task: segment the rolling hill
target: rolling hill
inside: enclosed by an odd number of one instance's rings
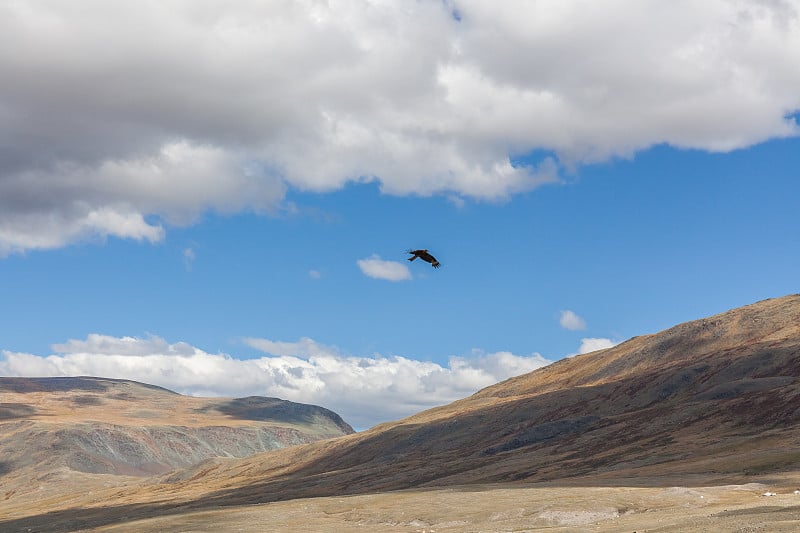
[[[234,486],[214,493],[213,500],[221,504],[435,486],[517,481],[583,482],[588,478],[638,483],[651,478],[700,475],[725,481],[760,474],[800,469],[800,294],[758,303],[704,319],[682,324],[657,334],[637,337],[612,348],[562,360],[541,369],[491,386],[466,399],[343,438],[238,461],[202,465],[164,479],[178,492],[191,489],[192,483],[238,479]]]
[[[243,457],[267,451],[353,433],[353,429],[336,414],[321,407],[262,397],[232,398],[200,398],[184,396],[162,388],[131,381],[88,377],[60,378],[24,378],[2,377],[0,381],[0,470],[3,474],[0,489],[6,496],[57,493],[64,488],[61,482],[79,479],[86,481],[92,475],[114,475],[114,480],[106,484],[118,484],[126,476],[147,476],[193,465],[213,457]]]

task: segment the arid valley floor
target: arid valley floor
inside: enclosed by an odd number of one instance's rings
[[[3,523],[1,531],[102,531],[126,533],[175,531],[186,532],[236,531],[241,532],[285,531],[308,532],[338,531],[411,532],[521,532],[542,531],[565,532],[687,532],[691,531],[736,532],[796,532],[800,523],[800,495],[793,493],[800,476],[782,476],[756,482],[734,485],[639,487],[582,486],[562,487],[546,484],[504,484],[408,490],[361,495],[300,499],[260,504],[184,511],[179,508],[147,518],[148,508],[95,508],[91,510],[56,513],[33,519],[10,520]],[[670,485],[667,479],[657,479],[654,484]],[[98,524],[83,529],[81,522]]]

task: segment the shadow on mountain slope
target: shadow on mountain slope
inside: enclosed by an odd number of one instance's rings
[[[31,417],[36,414],[37,410],[32,406],[26,404],[13,402],[8,402],[4,403],[0,403],[0,420],[8,420]]]
[[[234,418],[244,420],[284,422],[294,424],[312,424],[319,423],[321,419],[328,420],[347,434],[355,432],[339,415],[328,409],[318,406],[293,402],[276,398],[271,398],[252,396],[250,397],[232,399],[213,404],[198,410],[198,412],[213,410]]]

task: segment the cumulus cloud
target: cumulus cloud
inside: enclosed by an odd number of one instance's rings
[[[254,338],[245,339],[246,344],[265,353],[264,357],[242,360],[223,354],[209,354],[184,342],[170,343],[159,337],[137,338],[93,334],[82,340],[72,340],[52,346],[55,354],[45,356],[5,351],[0,359],[0,376],[62,376],[89,375],[136,380],[165,387],[185,394],[239,397],[250,395],[273,396],[300,402],[322,405],[336,411],[355,427],[366,428],[380,422],[396,419],[468,396],[479,389],[515,375],[533,370],[551,362],[539,355],[520,356],[507,352],[487,353],[476,351],[464,357],[451,357],[447,366],[396,356],[350,356],[306,337],[294,343]]]
[[[262,178],[263,170],[236,160],[235,156],[220,148],[181,141],[166,143],[155,155],[134,156],[130,159],[102,161],[93,166],[84,163],[64,162],[50,168],[33,168],[10,173],[0,165],[0,254],[25,250],[55,248],[77,240],[111,236],[156,242],[164,238],[163,222],[178,225],[190,224],[205,210],[211,208],[224,213],[233,213],[243,209],[270,210],[283,194],[284,184]],[[155,216],[157,220],[147,220],[149,215]]]
[[[370,258],[357,260],[357,264],[361,271],[367,276],[373,278],[391,281],[400,281],[413,279],[409,269],[405,264],[395,261],[382,260],[378,255],[373,254]]]
[[[579,354],[583,354],[603,349],[610,348],[619,344],[619,343],[607,338],[582,338],[579,350]]]
[[[570,330],[581,330],[586,329],[586,323],[584,319],[572,311],[570,310],[561,311],[560,316],[559,322],[562,328]]]
[[[193,223],[202,212],[270,211],[283,201],[287,188],[330,192],[350,182],[376,181],[386,193],[498,199],[559,180],[563,169],[616,157],[627,157],[656,144],[716,151],[732,150],[773,138],[799,134],[794,116],[800,105],[800,25],[797,2],[753,0],[647,2],[628,0],[608,3],[461,0],[381,3],[364,0],[275,2],[151,0],[118,3],[78,0],[71,2],[5,2],[0,5],[0,51],[0,80],[0,254],[58,247],[79,240],[114,237],[159,241],[168,225]],[[544,156],[522,164],[520,156],[536,151]]]
[[[196,261],[196,252],[192,247],[188,247],[183,250],[184,264],[186,270],[191,272],[195,259]]]

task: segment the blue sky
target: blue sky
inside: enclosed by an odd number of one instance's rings
[[[200,8],[182,2],[122,3],[124,14],[82,1],[83,11],[46,2],[0,3],[0,37],[26,49],[26,61],[0,56],[0,99],[0,278],[0,373],[7,375],[102,375],[147,381],[192,394],[276,396],[330,406],[359,429],[468,395],[479,388],[558,359],[756,301],[798,291],[800,166],[800,74],[800,27],[797,2],[739,2],[711,2],[688,18],[693,3],[656,4],[618,3],[590,17],[578,3],[530,3],[492,8],[480,2],[369,3],[298,3],[292,8],[237,3]],[[408,248],[429,248],[443,268],[406,260]],[[135,19],[155,37],[145,43],[122,22]]]

